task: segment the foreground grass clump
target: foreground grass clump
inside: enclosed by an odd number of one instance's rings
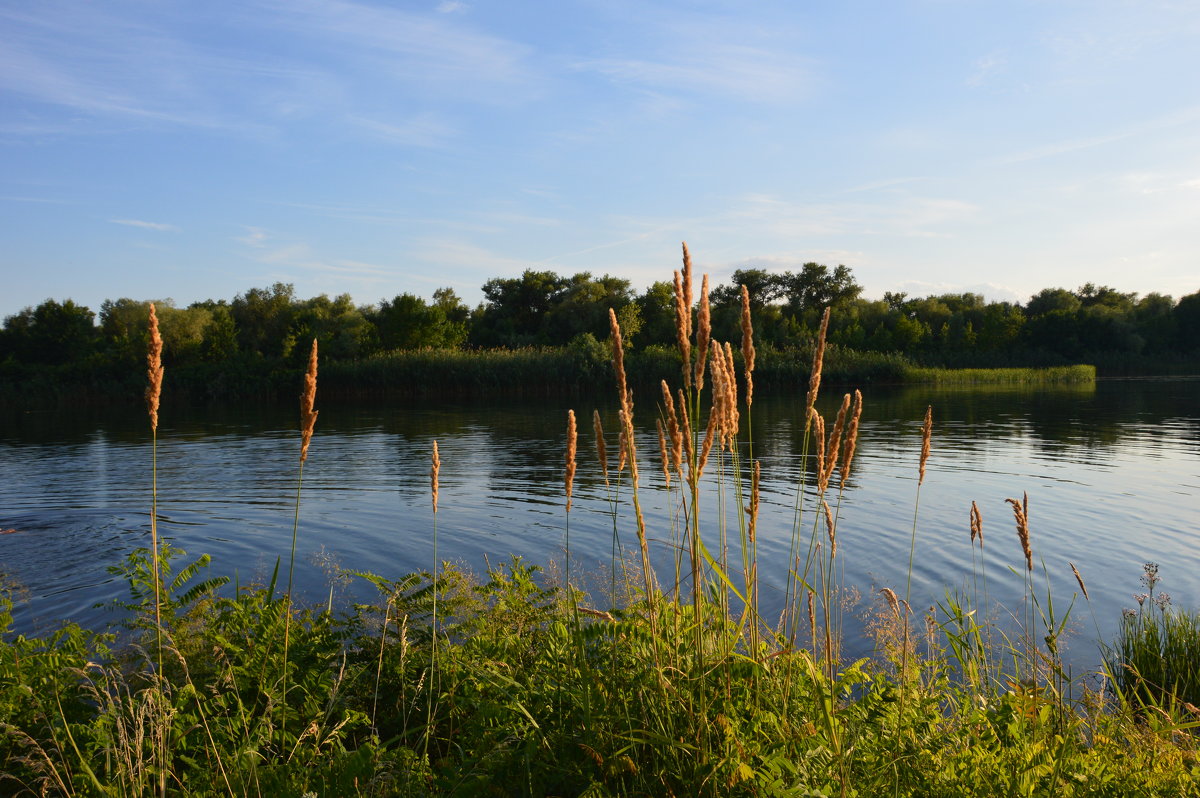
[[[186,591],[183,581],[170,599],[164,669],[132,641],[153,642],[153,606],[142,606],[124,643],[71,626],[46,639],[7,638],[0,650],[0,702],[4,791],[59,795],[153,795],[162,775],[169,794],[208,795],[876,795],[1190,795],[1200,774],[1195,740],[1169,712],[1134,716],[1094,692],[1072,707],[1048,685],[1032,688],[971,683],[960,676],[953,617],[935,619],[935,636],[918,643],[886,604],[878,608],[880,657],[838,667],[833,679],[804,648],[757,661],[737,647],[745,630],[713,609],[699,619],[708,648],[690,652],[695,619],[688,608],[659,595],[655,619],[642,596],[620,609],[576,613],[578,595],[540,582],[535,569],[517,558],[476,578],[450,565],[438,574],[440,646],[431,661],[433,584],[428,573],[392,581],[371,575],[381,601],[340,614],[296,609],[287,663],[281,657],[286,600],[269,586],[244,588],[230,598]],[[148,551],[131,556],[127,573],[145,572]],[[679,671],[655,664],[678,656]]]
[[[11,635],[11,599],[0,596],[0,762],[6,791],[35,795],[708,796],[1061,796],[1190,795],[1200,777],[1192,705],[1176,697],[1177,680],[1158,683],[1173,699],[1131,700],[1128,692],[1069,678],[1057,651],[1067,620],[1049,597],[1035,593],[1028,499],[1006,498],[1015,518],[1026,587],[1016,631],[981,625],[976,607],[987,607],[987,574],[972,572],[970,597],[953,594],[923,615],[913,615],[907,589],[920,539],[920,493],[932,449],[933,409],[926,409],[917,468],[909,572],[873,596],[874,656],[851,662],[841,657],[845,587],[838,578],[837,524],[851,472],[863,404],[861,393],[846,394],[829,425],[815,407],[826,357],[827,311],[810,357],[804,426],[806,464],[799,481],[786,568],[758,561],[760,467],[749,436],[757,361],[745,288],[740,348],[712,339],[707,276],[695,302],[687,249],[675,278],[679,354],[674,363],[682,388],[660,383],[657,461],[640,449],[620,327],[613,313],[611,351],[620,422],[613,451],[595,412],[593,430],[599,471],[608,490],[615,546],[608,589],[587,596],[570,583],[570,515],[579,444],[574,410],[566,423],[562,581],[548,580],[518,557],[477,577],[437,556],[441,459],[434,441],[431,459],[431,570],[400,576],[347,572],[375,586],[378,600],[340,610],[293,603],[292,566],[302,518],[303,465],[314,434],[318,353],[314,342],[301,400],[301,438],[292,547],[285,581],[278,566],[267,585],[235,588],[202,577],[206,556],[177,569],[180,553],[156,537],[117,570],[131,588],[123,630],[103,636],[72,625],[38,640]],[[671,507],[669,528],[648,533],[640,501],[657,475]],[[669,540],[674,572],[660,577],[651,566],[651,542]],[[764,586],[783,597],[781,615],[768,619],[761,607]],[[721,492],[718,517],[702,517],[701,489]],[[152,430],[162,368],[151,352]],[[983,547],[982,515],[972,503],[970,541]],[[628,560],[617,553],[622,526],[637,537]],[[618,488],[630,507],[618,510]]]

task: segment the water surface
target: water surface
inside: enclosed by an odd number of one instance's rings
[[[1094,663],[1096,628],[1111,635],[1122,608],[1133,606],[1142,562],[1155,561],[1176,606],[1200,606],[1200,380],[1102,381],[1094,386],[1047,389],[868,389],[855,465],[838,507],[838,558],[845,582],[865,597],[848,615],[848,629],[878,587],[889,586],[904,596],[915,512],[917,535],[911,587],[912,606],[923,609],[973,584],[967,512],[973,499],[984,513],[984,565],[995,616],[1020,605],[1024,563],[1006,497],[1028,496],[1038,586],[1045,590],[1044,564],[1060,614],[1078,590],[1068,564],[1073,561],[1086,580],[1092,603],[1074,605],[1075,661]],[[439,556],[463,561],[476,571],[517,554],[540,564],[561,563],[565,536],[563,473],[566,410],[571,406],[580,417],[580,461],[569,528],[575,582],[597,576],[611,563],[614,525],[609,493],[596,462],[590,418],[597,407],[615,450],[615,407],[608,398],[480,403],[429,402],[322,404],[300,494],[298,584],[309,601],[329,598],[328,561],[392,576],[431,566],[433,527],[429,487],[430,452],[436,438],[442,458],[438,528]],[[105,571],[136,546],[148,545],[152,442],[143,412],[127,411],[0,413],[0,530],[0,568],[25,588],[16,623],[24,632],[71,619],[99,625],[109,616],[94,605],[124,597],[125,585]],[[295,514],[299,443],[294,405],[163,409],[158,442],[159,530],[166,539],[193,554],[211,553],[214,571],[245,581],[265,579],[279,556],[286,562]],[[764,605],[778,612],[794,526],[798,484],[805,469],[802,390],[792,397],[758,395],[753,414],[754,457],[761,460],[764,479],[758,532]],[[637,397],[643,505],[660,580],[672,580],[672,523],[679,497],[664,490],[651,397]],[[719,550],[719,519],[724,512],[736,556],[735,498],[719,503],[711,496],[720,474],[715,459],[706,472],[705,536]],[[925,405],[934,406],[933,450],[918,502],[917,467]],[[636,548],[626,471],[615,523],[620,547]],[[831,418],[840,396],[828,386],[818,407]],[[800,527],[807,546],[814,503],[809,494]]]

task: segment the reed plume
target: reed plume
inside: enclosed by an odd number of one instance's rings
[[[630,392],[628,387],[624,363],[623,340],[621,329],[614,310],[609,308],[610,332],[612,342],[614,374],[617,382],[618,398],[622,407],[632,416],[632,401]]]
[[[829,504],[823,498],[821,502],[824,517],[826,524],[828,538],[831,546],[831,557],[836,556],[837,548],[834,519]]]
[[[702,279],[702,283],[696,333],[696,357],[694,369],[693,382],[698,391],[704,388],[704,372],[711,335],[711,314],[709,298],[709,279],[706,273]]]
[[[432,446],[432,452],[430,476],[431,480],[431,496],[433,513],[436,514],[438,510],[439,486],[440,462],[438,443],[434,440]]]
[[[924,419],[922,430],[922,442],[920,459],[919,464],[919,487],[923,482],[926,471],[926,464],[930,453],[931,445],[932,415],[932,409],[930,404],[927,409]]]
[[[681,473],[683,454],[683,436],[679,423],[674,402],[666,381],[662,379],[661,387],[667,423],[667,431],[670,438],[673,467],[677,472]]]
[[[1032,554],[1027,512],[1027,493],[1023,502],[1014,498],[1008,498],[1004,500],[1012,506],[1018,535],[1026,561],[1027,571],[1032,571]]]
[[[810,422],[812,426],[812,434],[816,444],[816,470],[818,481],[819,493],[823,492],[819,486],[820,480],[825,468],[825,421],[815,407],[810,407],[809,412]]]
[[[725,346],[725,425],[727,444],[731,452],[738,439],[738,428],[742,422],[742,416],[738,411],[738,380],[737,371],[733,364],[733,348],[727,340]]]
[[[883,595],[898,621],[901,617],[900,601],[895,592],[891,588],[883,587],[879,592]]]
[[[694,479],[698,481],[702,475],[703,470],[707,462],[715,436],[720,437],[719,422],[719,415],[715,407],[710,412],[704,439],[695,472]]]
[[[312,344],[308,367],[304,377],[304,385],[300,398],[300,407],[302,442],[300,457],[301,464],[306,461],[309,448],[318,412],[313,409],[316,396],[318,360],[318,346],[317,341],[314,337]]]
[[[826,343],[826,337],[831,309],[827,307],[824,312],[818,334],[810,376],[809,387],[806,404],[806,415],[810,412],[815,404],[819,391],[823,367],[823,362]]]
[[[680,410],[678,417],[680,421],[682,441],[686,451],[690,474],[695,469],[696,457],[694,439],[689,415],[686,408],[685,397],[682,389],[678,389],[677,396],[677,405]]]
[[[849,423],[846,430],[843,444],[841,460],[841,475],[840,486],[843,490],[851,471],[851,466],[855,452],[859,428],[859,424],[862,411],[862,392],[856,389],[854,393],[854,404]]]
[[[981,547],[983,546],[982,520],[981,515],[976,502],[972,501],[970,514],[971,541],[973,544],[977,537]]]
[[[567,444],[565,477],[566,513],[571,511],[573,483],[576,470],[576,455],[577,439],[576,418],[572,408],[568,412]]]
[[[1080,573],[1074,564],[1069,562],[1070,567],[1085,598],[1085,599],[1090,600],[1084,581]]]
[[[149,384],[146,391],[146,399],[152,432],[156,432],[158,423],[158,412],[160,401],[163,376],[163,367],[161,357],[163,346],[163,341],[160,332],[154,303],[149,303],[149,329],[148,372]]]
[[[671,481],[670,474],[670,467],[671,465],[670,456],[665,429],[660,417],[655,419],[660,446],[660,450],[663,474],[664,474],[665,485],[669,490]]]
[[[830,434],[829,441],[825,448],[827,455],[826,462],[822,471],[819,476],[819,491],[824,493],[833,474],[836,469],[841,448],[841,440],[850,406],[851,398],[850,394],[845,394],[837,415],[835,419],[834,427]]]
[[[741,344],[744,368],[744,376],[746,388],[746,405],[748,409],[752,404],[753,396],[753,372],[755,368],[756,353],[753,341],[753,330],[751,317],[749,292],[744,284],[741,288],[742,305],[741,328],[742,335]]]
[[[593,417],[593,427],[598,458],[604,477],[608,479],[608,462],[607,451],[601,419],[598,410],[594,410]]]

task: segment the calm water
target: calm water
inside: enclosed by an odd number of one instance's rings
[[[1044,560],[1060,612],[1077,590],[1067,562],[1074,562],[1086,580],[1101,633],[1110,634],[1123,607],[1132,606],[1143,561],[1159,561],[1165,589],[1179,607],[1200,607],[1200,379],[1101,382],[1094,387],[1042,390],[868,389],[857,459],[841,505],[838,554],[848,583],[863,592],[890,585],[903,595],[917,485],[921,422],[926,404],[934,405],[934,444],[920,499],[912,592],[914,607],[926,607],[966,584],[971,568],[967,509],[975,499],[984,515],[987,574],[993,601],[1016,608],[1021,590],[1023,561],[1006,498],[1028,492],[1035,560]],[[581,459],[570,526],[572,556],[582,572],[594,574],[610,562],[614,527],[591,438],[591,411],[598,408],[610,433],[616,429],[613,403],[605,398],[495,403],[323,404],[304,476],[298,549],[299,583],[308,600],[325,601],[330,589],[318,555],[333,557],[346,567],[393,575],[431,566],[430,449],[436,438],[442,458],[438,553],[478,569],[518,553],[536,562],[561,561],[564,530],[562,487],[566,409],[573,406],[581,420]],[[56,411],[0,414],[0,530],[0,568],[23,585],[27,600],[17,607],[17,625],[26,632],[70,619],[98,625],[107,617],[95,604],[121,597],[124,586],[104,571],[149,538],[151,437],[142,412],[92,414]],[[298,448],[294,403],[281,408],[164,409],[159,432],[160,532],[191,554],[211,553],[214,572],[261,580],[289,549],[295,503]],[[761,459],[764,481],[759,530],[764,602],[779,604],[801,470],[802,394],[793,400],[760,395],[754,407],[755,457]],[[643,429],[642,499],[662,579],[670,569],[671,502],[662,487],[655,433]],[[1080,602],[1074,612],[1076,662],[1095,660],[1095,631],[1088,608]],[[631,511],[622,500],[616,525],[621,545],[636,547]],[[716,520],[722,509],[714,500],[705,510],[710,545],[717,546]],[[651,399],[639,399],[640,423],[653,422]],[[828,388],[820,409],[831,418],[838,397]]]

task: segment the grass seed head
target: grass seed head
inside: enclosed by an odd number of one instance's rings
[[[440,460],[438,446],[438,442],[434,440],[432,446],[431,471],[430,470],[431,482],[431,495],[433,512],[436,516],[438,509],[439,487]]]
[[[742,284],[741,289],[742,306],[741,327],[742,336],[741,343],[744,366],[744,373],[746,388],[746,404],[748,408],[752,405],[753,395],[753,372],[755,368],[756,353],[753,341],[753,330],[751,317],[749,292],[746,286]]]
[[[1026,562],[1027,571],[1032,571],[1032,553],[1030,539],[1030,534],[1026,509],[1028,501],[1026,493],[1024,502],[1013,498],[1008,498],[1004,500],[1010,504],[1013,510],[1018,536]]]
[[[601,419],[598,410],[594,410],[593,417],[593,424],[598,458],[603,475],[607,478],[608,474],[608,464],[607,451]]]
[[[304,384],[300,398],[300,407],[302,442],[300,461],[305,463],[318,412],[313,409],[315,401],[317,381],[318,346],[315,337],[312,344],[308,366],[304,378]]]
[[[571,510],[573,485],[576,469],[577,429],[575,415],[572,408],[568,412],[567,443],[565,478],[566,512]]]
[[[862,409],[862,396],[861,391],[855,389],[853,410],[844,438],[841,460],[841,485],[843,489],[851,471],[851,466],[855,452],[860,420]]]
[[[1069,563],[1070,567],[1085,598],[1085,599],[1090,600],[1087,589],[1081,574],[1073,563]]]
[[[926,471],[926,465],[931,449],[932,410],[931,405],[927,407],[922,429],[922,442],[919,466],[919,487],[923,482]]]
[[[711,338],[711,312],[709,298],[709,280],[706,273],[702,279],[702,283],[696,333],[696,358],[693,382],[697,390],[702,390],[704,383],[704,372],[709,345]]]
[[[149,383],[145,394],[152,431],[156,432],[158,421],[158,412],[160,401],[163,376],[162,355],[163,341],[160,332],[154,303],[149,304],[149,334],[150,338],[147,358]]]
[[[827,332],[831,308],[827,307],[824,312],[818,334],[811,368],[806,412],[811,410],[815,404],[819,391],[821,380]]]

